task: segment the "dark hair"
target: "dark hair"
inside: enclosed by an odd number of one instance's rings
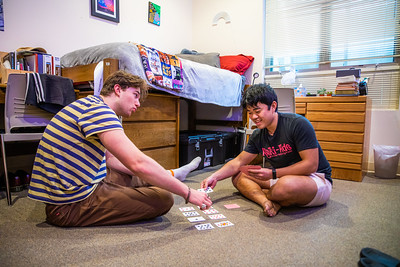
[[[141,98],[142,100],[146,97],[148,89],[148,87],[146,83],[143,79],[138,76],[129,73],[122,70],[115,72],[108,76],[104,82],[103,87],[100,93],[101,95],[106,96],[111,95],[114,91],[114,86],[115,84],[119,84],[123,90],[124,90],[130,87],[135,88],[140,88]]]
[[[241,105],[245,110],[248,106],[252,107],[256,106],[259,102],[268,106],[268,109],[270,109],[271,105],[275,100],[278,105],[277,96],[273,88],[268,84],[256,84],[251,86],[245,90],[242,96]],[[276,113],[278,110],[278,106],[277,104]]]

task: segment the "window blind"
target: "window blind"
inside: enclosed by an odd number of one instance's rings
[[[296,84],[299,85],[301,80],[305,78],[303,85],[310,88],[311,92],[324,88],[331,87],[336,84],[336,80],[332,78],[332,69],[362,68],[362,77],[369,77],[369,94],[373,101],[373,107],[394,109],[398,108],[400,86],[398,65],[400,53],[399,4],[399,0],[266,0],[265,19],[265,60],[266,80],[274,78],[268,76],[277,72],[289,71],[291,66],[297,70]],[[305,69],[312,72],[317,71],[308,80],[304,77]],[[330,74],[322,74],[324,70],[331,70]],[[390,71],[384,68],[392,66]]]

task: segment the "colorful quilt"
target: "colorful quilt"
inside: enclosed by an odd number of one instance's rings
[[[136,43],[140,53],[141,59],[147,78],[151,84],[172,89],[179,90],[183,89],[182,69],[181,60],[174,55],[167,54],[157,50],[153,48],[147,47]]]

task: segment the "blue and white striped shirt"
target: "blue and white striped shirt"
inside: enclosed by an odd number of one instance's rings
[[[59,205],[80,201],[88,197],[95,189],[97,185],[106,175],[105,152],[105,148],[96,134],[106,131],[118,129],[122,129],[121,123],[114,111],[106,105],[99,96],[89,96],[84,98],[77,100],[64,108],[56,114],[48,125],[39,144],[35,159],[30,186],[28,193],[29,198],[47,203]]]

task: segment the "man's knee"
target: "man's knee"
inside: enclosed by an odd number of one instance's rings
[[[239,190],[238,185],[239,184],[241,179],[243,179],[242,177],[242,173],[239,173],[237,174],[233,176],[232,176],[231,180],[233,185],[234,185],[235,188]]]
[[[158,199],[156,206],[157,206],[157,210],[159,210],[160,215],[162,215],[168,212],[172,207],[174,203],[174,199],[172,194],[169,192],[163,189],[159,188],[154,188],[155,191],[157,191]]]

